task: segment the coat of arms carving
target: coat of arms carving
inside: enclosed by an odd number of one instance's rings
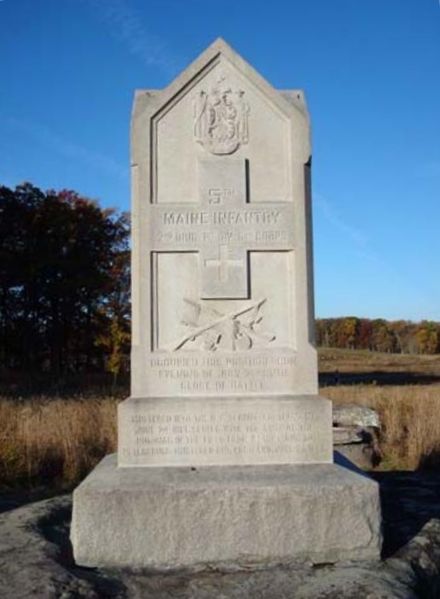
[[[248,126],[249,105],[244,98],[244,90],[233,91],[226,82],[224,77],[220,77],[216,84],[208,92],[201,90],[194,101],[194,134],[196,141],[202,145],[205,149],[213,154],[219,155],[230,154],[234,152],[242,145],[247,144],[249,135]]]

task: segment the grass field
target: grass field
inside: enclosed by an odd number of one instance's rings
[[[382,423],[381,446],[384,457],[379,469],[406,469],[413,470],[420,467],[440,467],[440,355],[428,356],[420,356],[331,349],[320,349],[319,354],[319,365],[321,388],[321,394],[333,400],[334,404],[354,403],[374,408],[378,411]]]
[[[37,397],[20,401],[10,399],[0,398],[0,420],[1,424],[0,443],[0,488],[17,487],[51,486],[61,489],[68,489],[82,479],[105,454],[115,451],[116,445],[116,424],[117,400],[109,396],[100,398],[61,398]]]
[[[381,443],[384,459],[379,468],[394,469],[411,469],[440,466],[440,356],[413,356],[381,354],[368,352],[325,349],[320,352],[320,368],[321,394],[330,398],[335,404],[354,403],[373,407],[379,412],[382,424]],[[60,489],[75,486],[102,457],[116,449],[116,412],[118,400],[110,396],[97,397],[77,398],[36,397],[24,400],[0,398],[0,488],[14,487],[29,488],[42,485]]]
[[[367,381],[378,384],[387,384],[398,382],[404,385],[414,383],[440,383],[440,354],[434,355],[417,355],[381,353],[362,350],[321,349],[319,351],[319,370],[321,378],[333,375],[339,374],[342,382],[352,377],[355,382]]]

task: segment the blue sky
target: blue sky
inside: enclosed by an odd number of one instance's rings
[[[436,0],[125,0],[0,0],[0,183],[13,186],[27,179],[41,188],[70,188],[100,201],[101,205],[129,209],[128,135],[133,89],[164,87],[217,36],[221,36],[277,88],[304,88],[312,117],[313,137],[313,167],[315,294],[317,316],[325,317],[344,315],[412,319],[440,319],[440,3]]]

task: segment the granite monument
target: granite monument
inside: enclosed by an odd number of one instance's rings
[[[78,564],[168,568],[247,561],[266,563],[297,558],[320,562],[378,557],[380,549],[380,510],[377,484],[365,476],[333,463],[331,402],[318,395],[317,356],[313,343],[314,327],[310,184],[311,153],[309,119],[304,93],[299,90],[277,92],[222,40],[217,40],[165,90],[143,90],[136,92],[132,120],[132,367],[131,397],[120,404],[118,415],[118,455],[105,458],[75,492],[71,537]]]

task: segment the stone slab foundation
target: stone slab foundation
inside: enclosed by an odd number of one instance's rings
[[[319,564],[344,560],[379,559],[381,546],[381,519],[378,483],[358,471],[336,464],[177,467],[151,468],[118,468],[115,454],[103,459],[99,464],[74,492],[71,538],[76,563],[83,566],[136,567],[166,569],[230,563],[241,564],[271,563],[297,559]]]

